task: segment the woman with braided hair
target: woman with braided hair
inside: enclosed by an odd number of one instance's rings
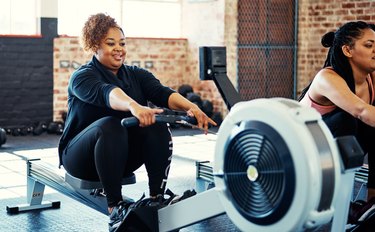
[[[328,32],[322,38],[321,42],[323,46],[329,48],[326,60],[323,67],[316,75],[310,84],[303,90],[299,99],[302,104],[315,108],[321,114],[324,121],[328,126],[334,137],[350,135],[355,136],[362,148],[368,155],[369,172],[367,185],[368,189],[367,200],[369,201],[375,197],[375,111],[374,105],[375,93],[373,84],[375,76],[375,32],[372,26],[362,21],[350,22],[343,25],[335,32]]]

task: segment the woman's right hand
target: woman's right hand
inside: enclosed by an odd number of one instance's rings
[[[136,117],[139,121],[139,126],[142,127],[146,127],[151,125],[155,123],[156,122],[155,117],[156,114],[159,114],[163,112],[163,109],[153,108],[152,108],[145,106],[139,105],[139,104],[135,102],[131,102],[133,103],[130,103],[130,111],[134,117]]]

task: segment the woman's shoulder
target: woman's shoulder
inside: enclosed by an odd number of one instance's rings
[[[338,89],[340,89],[347,85],[344,79],[339,75],[331,68],[327,67],[322,69],[315,76],[310,88],[310,97],[316,101],[322,103],[326,103],[327,99],[326,99],[329,94],[336,91]]]
[[[327,75],[338,75],[332,67],[326,67],[322,68],[321,70],[319,70],[317,75],[324,75],[322,76]]]
[[[314,81],[317,82],[332,83],[341,82],[345,82],[343,78],[331,67],[325,67],[318,72],[314,78]]]
[[[154,76],[151,72],[144,68],[134,65],[128,65],[124,64],[124,67],[127,72],[131,72],[134,75],[144,77],[154,77]]]
[[[94,73],[96,72],[96,68],[95,67],[92,63],[93,62],[89,62],[85,64],[84,64],[79,67],[72,73],[72,77],[75,76],[80,76],[86,73]]]
[[[73,85],[73,83],[80,83],[83,81],[92,80],[96,79],[95,80],[101,75],[98,75],[97,72],[99,71],[95,70],[95,67],[89,64],[86,64],[81,66],[72,73],[70,78],[69,81],[70,85]]]

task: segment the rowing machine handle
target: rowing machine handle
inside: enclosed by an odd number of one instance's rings
[[[193,117],[177,115],[155,115],[155,119],[156,123],[177,123],[182,120],[188,123],[193,124],[197,124],[197,122],[195,118]],[[139,120],[135,117],[130,117],[126,118],[123,118],[121,121],[121,125],[125,127],[130,127],[135,126],[139,124]]]
[[[130,127],[135,126],[139,124],[139,120],[135,117],[131,117],[127,118],[123,118],[121,121],[121,125],[124,127]]]
[[[130,117],[126,118],[123,118],[121,121],[121,125],[125,127],[131,127],[135,126],[139,124],[139,120],[135,117]],[[155,119],[156,123],[165,122],[165,116],[163,115],[155,115]]]

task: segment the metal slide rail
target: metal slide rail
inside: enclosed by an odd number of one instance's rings
[[[53,202],[47,201],[43,201],[45,186],[48,186],[65,195],[104,214],[108,214],[106,197],[104,195],[98,194],[95,188],[91,189],[84,189],[76,188],[67,182],[66,176],[61,175],[61,170],[39,159],[31,159],[26,161],[27,163],[27,204],[24,204],[12,207],[7,206],[7,212],[13,214],[15,213],[37,209],[52,208],[60,208],[60,201]],[[134,173],[133,176],[124,178],[123,183],[128,184],[136,183]],[[93,182],[94,186],[97,186],[97,182]],[[125,197],[124,199],[131,201],[131,199]]]

